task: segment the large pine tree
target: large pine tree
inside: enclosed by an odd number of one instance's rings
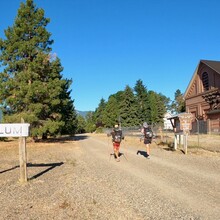
[[[26,0],[26,2],[21,4],[13,26],[6,29],[5,32],[6,39],[0,39],[0,64],[5,68],[0,74],[0,103],[3,109],[5,122],[19,122],[21,117],[27,122],[31,123],[31,135],[45,138],[49,135],[55,135],[61,133],[74,133],[76,126],[76,115],[73,102],[70,98],[70,93],[69,88],[72,81],[63,79],[61,73],[63,69],[60,60],[55,56],[51,55],[53,40],[50,39],[51,35],[46,29],[46,27],[50,21],[49,19],[44,17],[44,10],[36,7],[33,0]]]
[[[144,86],[143,81],[139,79],[138,81],[137,79],[134,89],[137,105],[137,119],[139,124],[141,124],[145,121],[149,121],[149,116],[148,111],[149,107],[148,96],[148,92],[146,86]]]
[[[131,87],[127,85],[122,95],[122,100],[119,104],[120,114],[122,125],[122,127],[126,127],[138,125],[137,116],[137,108],[135,99],[132,88]]]
[[[104,125],[103,120],[104,112],[106,104],[105,100],[103,99],[105,98],[101,98],[100,102],[94,113],[94,115],[93,115],[95,123],[97,127],[102,127]]]
[[[103,122],[105,126],[106,127],[110,128],[111,127],[117,122],[118,122],[119,112],[118,103],[116,98],[115,95],[111,95],[108,100],[107,105],[106,103],[105,110],[103,112]]]

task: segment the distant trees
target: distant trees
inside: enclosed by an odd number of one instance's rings
[[[112,123],[115,121],[119,121],[117,120],[119,116],[119,108],[117,98],[115,95],[111,95],[109,98],[107,104],[106,102],[105,110],[103,112],[103,120],[102,124],[106,127],[112,127]]]
[[[131,88],[127,85],[125,88],[124,92],[121,95],[122,99],[121,102],[118,103],[119,110],[120,115],[119,115],[121,118],[121,122],[124,127],[126,127],[133,126],[138,124],[137,119],[137,108],[136,101],[132,88]]]
[[[13,26],[6,29],[5,34],[6,39],[0,39],[0,65],[5,68],[0,74],[0,104],[4,114],[4,122],[20,122],[21,116],[27,122],[31,124],[31,136],[40,136],[46,139],[48,135],[67,134],[74,133],[77,126],[76,114],[73,102],[70,97],[70,90],[71,80],[63,79],[61,73],[63,69],[59,58],[51,54],[53,41],[50,38],[51,34],[45,29],[50,20],[44,17],[44,10],[36,7],[33,0],[26,0],[26,3],[21,3],[20,7]]]
[[[107,101],[102,98],[98,106],[94,112],[90,112],[84,120],[85,126],[85,132],[101,131],[101,128],[112,128],[115,123],[120,123],[124,127],[140,126],[145,121],[153,125],[162,125],[164,116],[166,112],[179,113],[185,110],[185,103],[183,99],[183,95],[179,89],[175,93],[175,99],[176,100],[172,101],[167,97],[160,93],[150,90],[148,91],[146,86],[143,84],[142,80],[138,79],[133,89],[127,85],[124,90],[110,95]]]
[[[82,133],[86,133],[86,124],[87,126],[86,119],[81,115],[77,115],[78,127],[77,125],[76,133],[81,134]]]
[[[146,118],[150,118],[150,105],[148,97],[149,95],[146,87],[143,83],[141,79],[137,80],[134,89],[134,93],[136,97],[137,109],[137,113],[138,117],[137,118],[138,122],[136,123],[140,124],[144,122],[142,121],[146,121]]]
[[[169,108],[170,99],[161,94],[159,94],[153,91],[148,91],[146,87],[141,80],[137,80],[137,81],[133,89],[127,85],[124,90],[125,91],[120,91],[115,94],[110,95],[107,101],[101,100],[99,105],[96,109],[93,115],[94,124],[99,125],[103,127],[112,127],[116,123],[121,123],[123,127],[138,126],[145,121],[151,124],[159,124],[163,122],[164,115]]]
[[[172,102],[171,106],[172,112],[176,113],[180,113],[185,111],[185,102],[183,96],[183,95],[179,89],[177,89],[175,93],[175,98],[174,96],[175,100]]]

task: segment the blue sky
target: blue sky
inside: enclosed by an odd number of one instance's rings
[[[219,11],[220,5],[220,0],[103,0],[34,0],[37,7],[45,9],[45,17],[52,19],[46,29],[53,34],[50,38],[54,40],[53,51],[59,57],[64,68],[63,77],[73,80],[71,97],[74,101],[75,108],[82,111],[95,110],[100,102],[101,98],[108,100],[109,95],[125,89],[126,84],[133,88],[137,80],[141,79],[148,90],[152,90],[174,99],[174,92],[179,89],[184,93],[190,81],[196,67],[201,59],[212,60],[220,60],[220,15]],[[21,2],[26,0],[0,0],[1,6],[0,21],[0,37],[5,38],[4,31],[8,26],[12,26]]]

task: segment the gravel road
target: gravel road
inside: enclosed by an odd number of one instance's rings
[[[0,210],[0,219],[83,219],[117,220],[162,219],[205,219],[216,220],[220,219],[220,176],[219,172],[220,162],[220,155],[201,155],[191,154],[185,155],[179,152],[172,152],[159,147],[152,147],[150,159],[146,159],[141,153],[137,155],[137,151],[145,151],[144,147],[140,144],[136,144],[123,141],[121,149],[121,162],[116,162],[111,154],[112,149],[110,140],[106,137],[100,138],[94,135],[78,135],[71,141],[65,141],[61,143],[55,143],[37,147],[29,145],[28,150],[28,175],[30,179],[27,184],[22,184],[17,181],[19,170],[17,162],[17,156],[13,147],[4,153],[0,171],[0,200],[2,208]]]

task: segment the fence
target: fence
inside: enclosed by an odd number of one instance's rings
[[[192,134],[209,134],[220,135],[220,119],[208,119],[207,121],[201,120],[197,120],[193,122],[192,123],[192,130],[189,132]],[[134,126],[132,127],[122,127],[123,132],[125,135],[132,136],[140,136],[141,134],[140,135],[141,126]],[[169,130],[163,129],[163,124],[152,124],[151,127],[155,135],[160,135],[161,132],[165,133],[164,134],[168,133],[173,132],[173,130]],[[112,129],[110,128],[108,129],[103,129],[104,133],[109,133]]]
[[[207,121],[201,120],[194,121],[192,124],[192,128],[191,133],[194,134],[220,134],[220,120],[219,118],[217,119],[208,119]]]

